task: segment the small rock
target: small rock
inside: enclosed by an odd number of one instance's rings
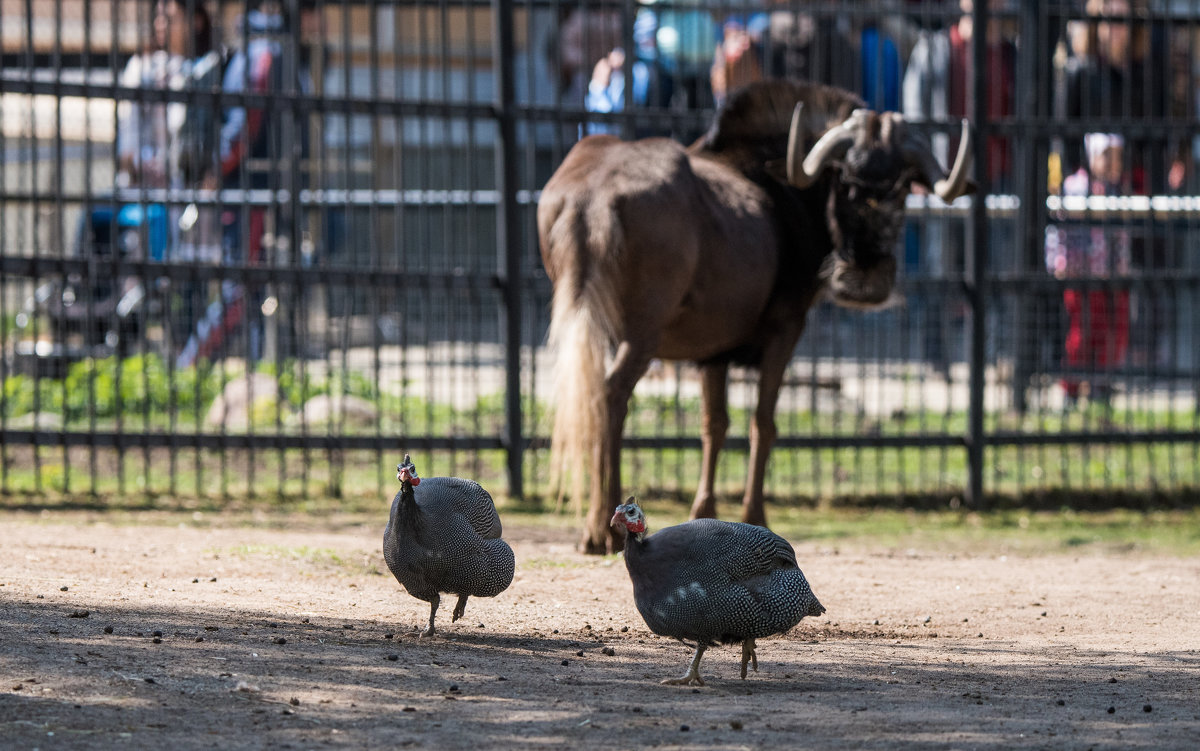
[[[111,626],[105,626],[103,630],[105,634],[111,634],[115,631],[114,630],[113,626],[109,625]]]
[[[204,637],[202,636],[197,636],[194,641],[197,643],[204,642]]]
[[[565,659],[564,658],[561,662],[561,665],[564,666],[568,666],[569,664],[569,660]]]
[[[399,655],[395,653],[390,653],[385,657],[389,661],[394,661],[392,662],[398,661]]]
[[[162,642],[162,638],[160,637],[155,637],[152,639],[152,643],[157,644],[161,644]]]
[[[300,700],[296,697],[292,697],[290,700],[290,704],[293,706],[297,706],[300,704]]]
[[[584,652],[583,650],[579,650],[575,653],[577,657],[582,657],[584,656]]]
[[[629,627],[627,626],[623,626],[620,630],[620,632],[624,633],[629,631]]]
[[[500,681],[507,681],[508,679],[504,676],[498,676],[497,680]]]
[[[147,677],[143,679],[145,683],[151,684],[155,684],[156,680],[155,679],[150,677]]]
[[[60,591],[66,592],[67,590],[68,592],[68,587],[66,586],[62,586],[61,588],[60,586]]]
[[[152,636],[157,637],[162,637],[164,633],[160,630],[155,630],[157,631],[152,632]]]
[[[685,724],[680,726],[680,731],[682,732],[686,732],[690,730],[690,727]]]
[[[731,720],[729,724],[733,730],[743,730],[743,722],[736,720]]]
[[[384,634],[384,639],[392,639],[394,638],[394,634],[392,633],[388,633]]]
[[[343,629],[348,630],[354,630],[355,626],[352,624],[343,624]]]
[[[449,687],[448,691],[451,692],[459,692],[459,685],[455,684]]]
[[[70,618],[88,618],[90,615],[90,611],[86,610],[77,610],[72,612],[67,616]]]
[[[282,645],[282,644],[286,644],[287,640],[283,637],[278,637],[274,639],[274,643]]]
[[[1114,714],[1115,712],[1115,706],[1111,706],[1106,710],[1108,714]]]
[[[415,712],[417,711],[415,707],[410,706],[406,706],[400,711],[405,712]]]
[[[1145,704],[1143,707],[1143,712],[1148,713],[1152,712],[1152,706],[1149,704]]]
[[[199,583],[199,579],[198,578],[194,578],[192,581],[192,583]]]
[[[602,653],[607,656],[615,656],[615,650],[610,647],[606,647],[602,649]]]
[[[1060,699],[1055,703],[1059,706],[1065,706],[1065,701],[1061,699]]]
[[[1118,682],[1116,677],[1111,677],[1108,681],[1110,684]]]

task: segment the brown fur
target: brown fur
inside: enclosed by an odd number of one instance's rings
[[[804,326],[807,310],[831,281],[838,301],[865,306],[887,301],[896,270],[891,247],[871,247],[894,241],[912,171],[891,146],[880,147],[878,127],[848,153],[898,187],[879,210],[841,206],[838,170],[803,191],[788,186],[781,167],[796,101],[805,101],[806,147],[863,103],[851,94],[827,87],[789,82],[770,82],[753,86],[732,97],[708,134],[687,149],[666,138],[624,142],[610,136],[589,137],[578,142],[543,189],[537,215],[542,261],[555,286],[549,344],[557,353],[557,406],[552,438],[552,466],[555,480],[576,499],[591,498],[582,548],[591,553],[620,548],[607,523],[620,499],[620,441],[630,395],[654,357],[700,363],[703,392],[703,468],[692,517],[715,516],[714,474],[727,427],[726,374],[731,361],[760,369],[759,402],[751,428],[750,472],[743,500],[743,521],[766,526],[761,494],[767,456],[775,436],[773,413],[785,369]],[[827,261],[835,247],[852,249],[848,257]]]

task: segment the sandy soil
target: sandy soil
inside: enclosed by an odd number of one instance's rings
[[[428,606],[408,596],[387,572],[379,549],[383,524],[239,525],[226,520],[147,517],[120,524],[84,514],[0,513],[0,744],[7,748],[396,748],[934,748],[1196,748],[1200,738],[1200,560],[1128,554],[1065,556],[947,555],[933,551],[835,550],[796,540],[798,560],[829,613],[803,622],[788,635],[759,642],[760,672],[739,680],[737,647],[710,650],[701,667],[705,688],[660,686],[657,679],[682,674],[691,652],[680,644],[650,634],[635,609],[622,561],[574,553],[572,530],[508,526],[519,567],[513,586],[495,599],[470,601],[465,620],[450,624],[451,601],[439,613],[437,638],[417,639]]]

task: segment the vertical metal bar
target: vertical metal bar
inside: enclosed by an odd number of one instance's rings
[[[515,120],[513,106],[515,102],[513,0],[491,0],[493,27],[493,68],[495,72],[495,113],[498,129],[496,173],[501,204],[497,216],[498,259],[500,263],[505,341],[505,442],[510,497],[523,498],[523,446],[520,382],[521,305],[520,286],[521,269],[518,219]]]
[[[978,188],[971,207],[971,234],[970,251],[967,255],[966,296],[970,312],[968,433],[966,438],[968,478],[965,498],[970,508],[979,509],[983,504],[984,444],[984,414],[986,302],[986,245],[989,234],[985,198],[990,192],[990,177],[988,173],[988,138],[991,131],[986,104],[987,76],[988,3],[982,2],[974,6],[972,53],[972,70],[970,113],[977,135],[974,145],[974,159]]]

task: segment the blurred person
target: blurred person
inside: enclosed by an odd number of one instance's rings
[[[1063,292],[1063,301],[1068,321],[1064,352],[1065,363],[1074,370],[1084,369],[1101,371],[1124,364],[1129,341],[1130,315],[1130,293],[1128,289],[1089,289],[1067,286]],[[1129,274],[1131,262],[1131,238],[1128,228],[1106,224],[1078,224],[1048,227],[1046,238],[1046,267],[1057,279],[1106,278]],[[1068,197],[1126,195],[1133,192],[1132,171],[1126,168],[1125,140],[1120,134],[1096,132],[1084,136],[1088,164],[1063,180],[1063,196]],[[1061,380],[1068,405],[1079,399],[1087,381],[1076,373]],[[1102,377],[1097,383],[1087,385],[1086,391],[1094,400],[1107,401],[1112,385]]]
[[[218,145],[219,165],[216,183],[222,188],[272,191],[293,187],[293,180],[302,180],[308,145],[307,122],[293,116],[278,105],[247,106],[237,100],[237,94],[302,93],[312,85],[299,60],[291,58],[290,25],[283,4],[278,0],[254,0],[233,28],[244,33],[226,63],[221,90],[233,96],[221,114]],[[215,353],[236,329],[246,332],[245,353],[252,362],[263,358],[266,317],[277,311],[277,302],[263,285],[245,285],[232,280],[224,280],[218,299],[211,303],[176,362],[182,367]],[[283,205],[268,206],[226,206],[221,213],[223,263],[232,266],[288,262],[285,256],[290,253],[291,221]],[[294,332],[286,331],[284,336],[292,347]]]
[[[949,131],[934,133],[930,138],[933,151],[944,164],[952,160],[958,148],[958,122],[973,112],[974,29],[973,0],[958,0],[961,16],[944,28],[921,30],[909,58],[902,81],[901,110],[909,121],[946,123]],[[941,279],[964,268],[965,228],[960,220],[930,215],[923,223],[910,222],[906,235],[906,269]],[[1016,48],[1014,24],[1002,17],[993,16],[989,22],[987,37],[986,115],[991,122],[1003,121],[1015,114]],[[995,193],[1007,193],[1013,190],[1011,145],[1006,137],[991,135],[988,140],[986,165],[989,189]],[[925,355],[944,371],[948,366],[944,335],[946,320],[945,305],[921,305],[919,300],[915,306],[932,317],[925,324]],[[1002,219],[990,223],[989,259],[992,269],[1005,268],[1013,263],[1013,228]],[[989,9],[1000,10],[1006,3],[991,0]],[[963,308],[952,313],[957,320],[966,313]],[[914,186],[914,193],[924,192],[920,186]]]
[[[1148,0],[1087,0],[1085,6],[1086,20],[1072,22],[1068,28],[1071,55],[1066,62],[1062,114],[1069,119],[1079,121],[1125,120],[1136,123],[1167,119],[1171,114],[1168,51],[1161,25],[1152,24]],[[1186,172],[1186,145],[1180,136],[1155,134],[1125,138],[1122,149],[1129,173],[1124,177],[1132,193],[1154,195],[1176,191],[1182,188]],[[1143,334],[1133,339],[1141,344],[1131,354],[1138,362],[1157,363],[1168,354],[1161,335],[1168,313],[1156,296],[1144,296],[1136,302],[1142,309],[1133,316],[1145,328]],[[1166,237],[1150,231],[1134,233],[1131,242],[1131,264],[1138,270],[1163,271],[1177,264],[1169,259]],[[1065,136],[1061,156],[1062,174],[1068,176],[1087,168],[1088,157],[1082,137]]]

